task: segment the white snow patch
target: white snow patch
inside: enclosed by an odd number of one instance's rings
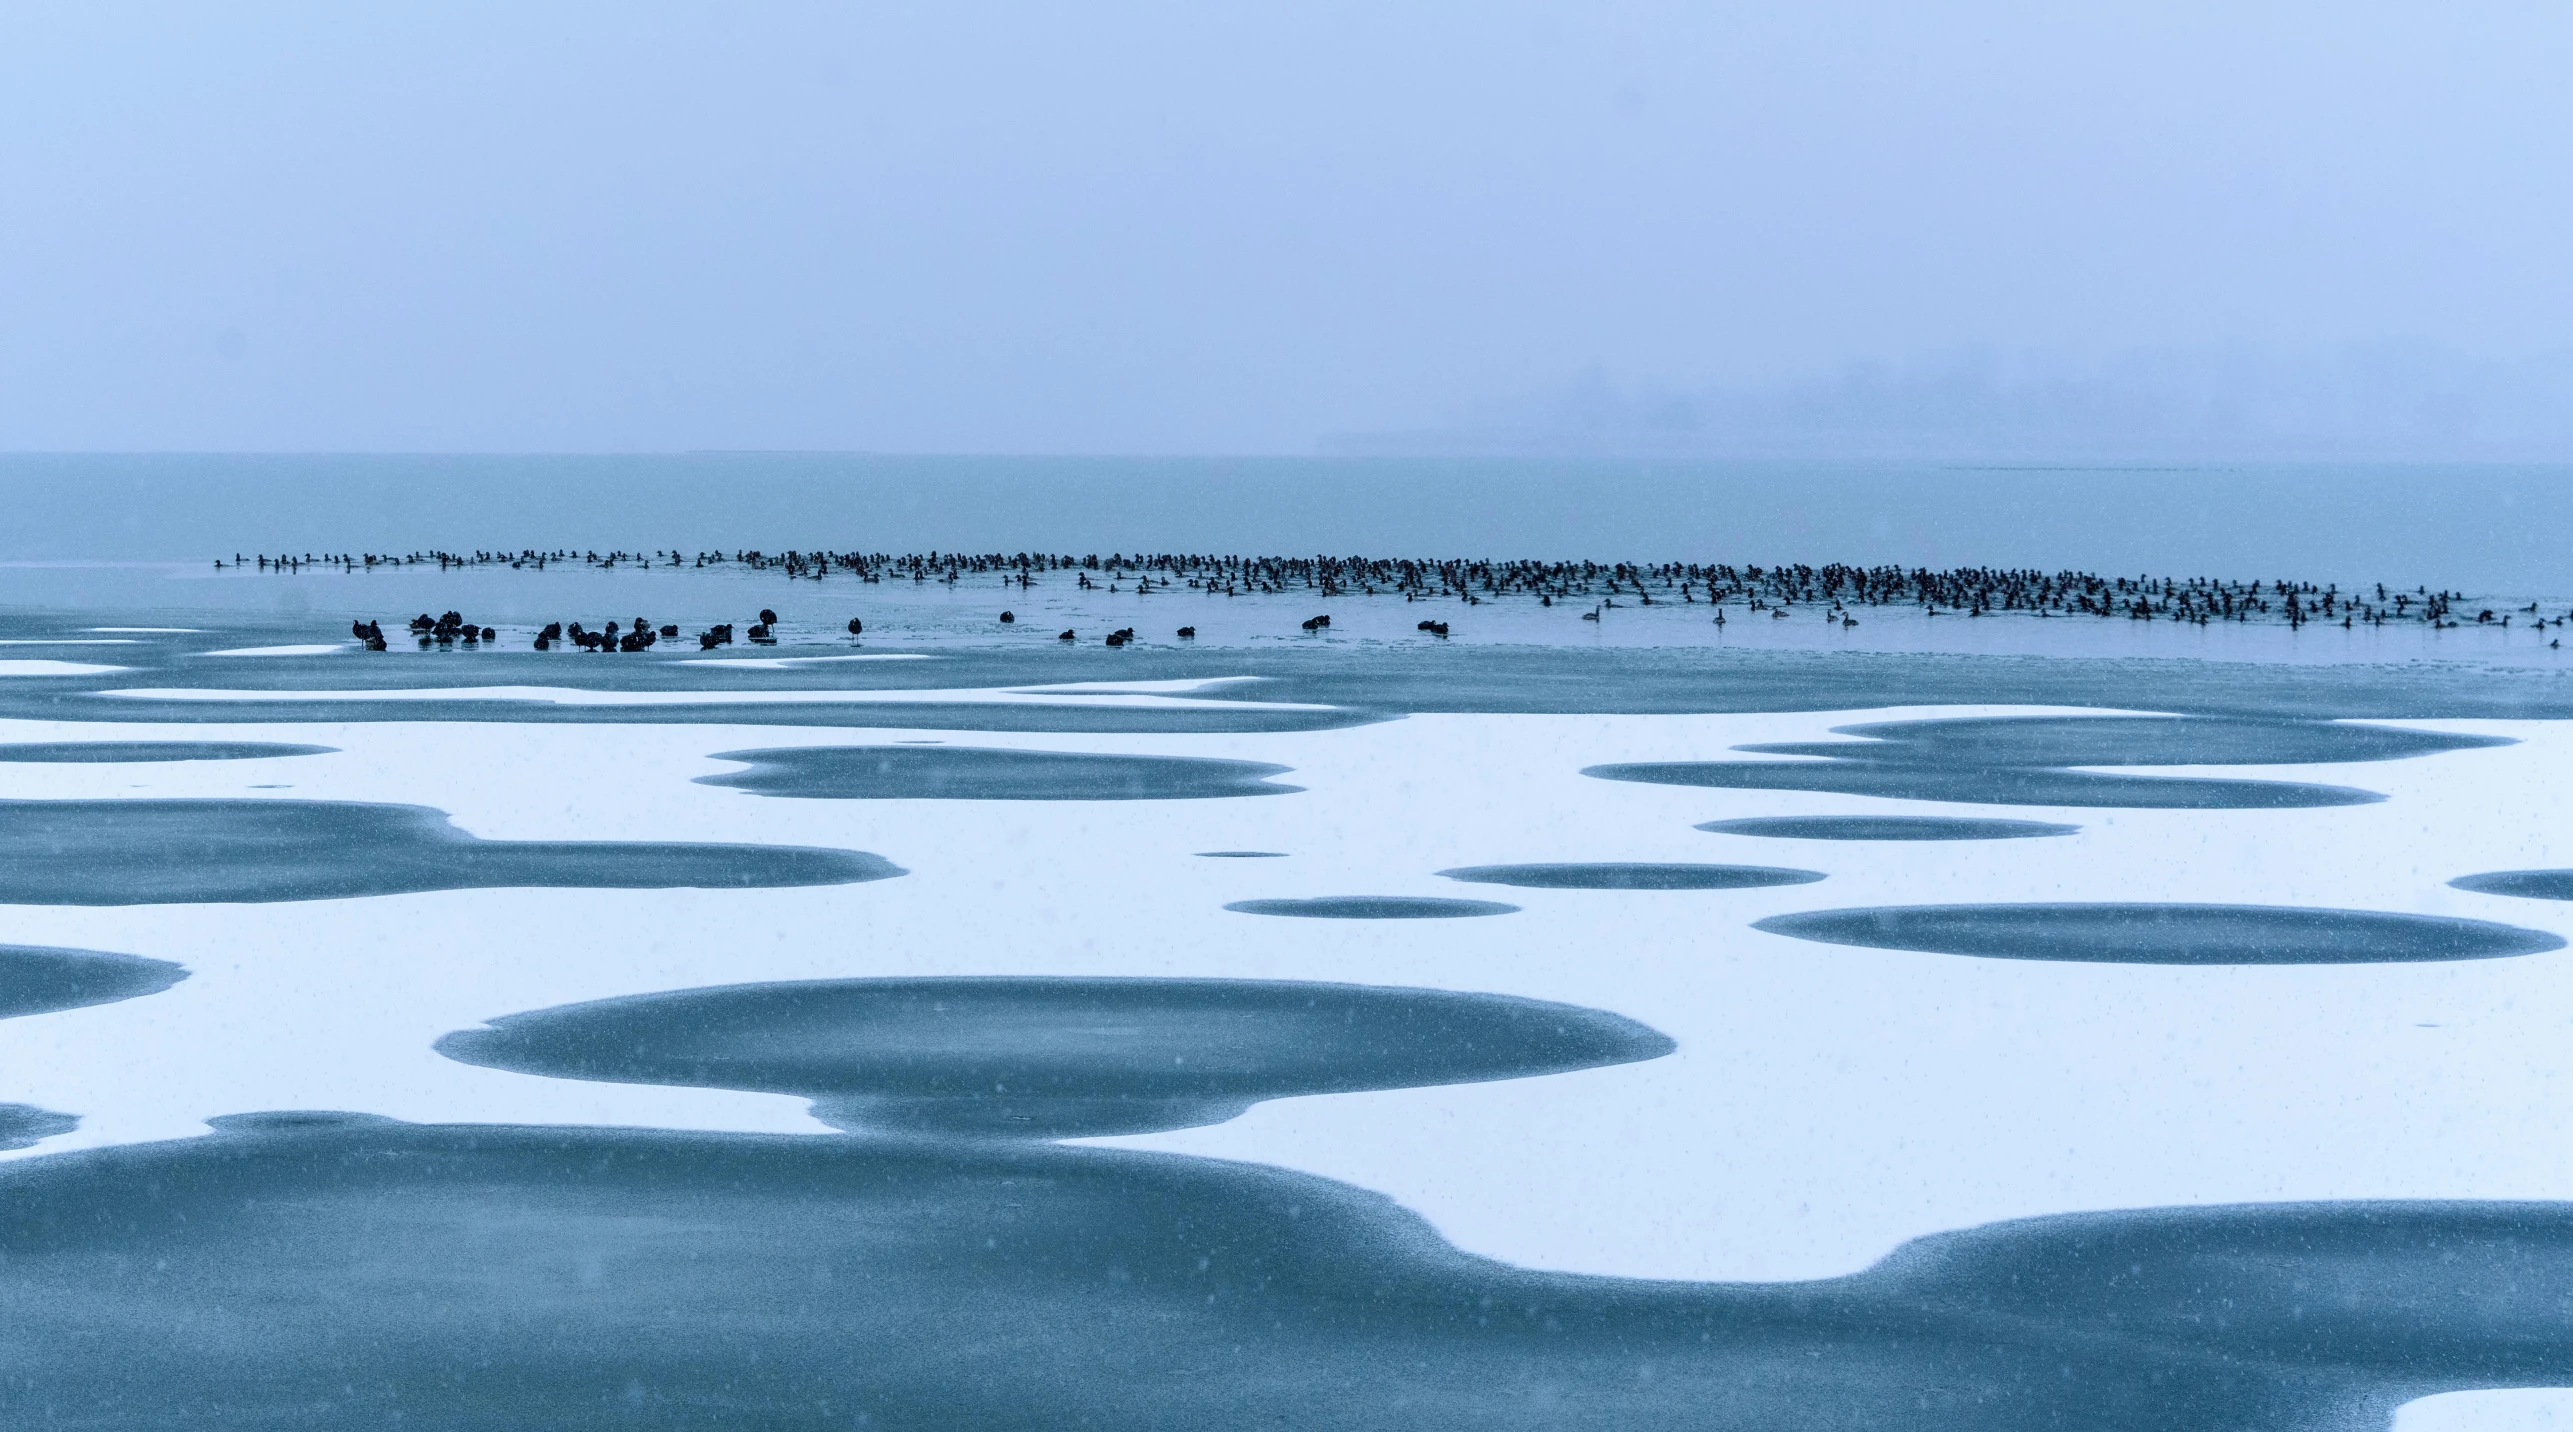
[[[2515,1388],[2439,1394],[2402,1405],[2393,1419],[2393,1432],[2573,1432],[2573,1388]]]
[[[0,659],[0,677],[76,676],[110,673],[131,669],[121,666],[38,659]]]

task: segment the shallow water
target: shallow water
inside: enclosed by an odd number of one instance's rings
[[[1834,727],[1853,741],[1748,744],[1737,749],[1762,756],[1810,758],[1782,761],[1626,763],[1589,767],[1584,773],[1605,779],[1732,789],[1798,790],[1950,802],[2144,809],[2281,809],[2363,804],[2384,799],[2375,791],[2300,782],[2134,776],[2069,769],[2084,766],[2279,765],[2379,761],[2506,744],[2503,739],[2353,724],[2205,716],[1982,717]]]
[[[0,801],[0,904],[98,905],[319,900],[425,891],[520,886],[628,889],[780,887],[883,880],[906,872],[877,855],[847,850],[673,842],[482,840],[454,827],[444,813],[423,807],[270,799],[231,800]]]
[[[29,1148],[49,1138],[57,1137],[76,1129],[80,1122],[77,1116],[58,1113],[26,1104],[0,1104],[0,1150],[15,1150]]]
[[[49,763],[134,763],[265,759],[333,753],[333,747],[266,742],[199,742],[165,741],[141,742],[91,741],[87,742],[24,742],[0,744],[0,762]]]
[[[1519,906],[1490,901],[1414,896],[1327,896],[1319,897],[1253,899],[1231,902],[1222,907],[1228,911],[1257,915],[1340,920],[1399,920],[1467,918],[1517,913]]]
[[[2459,877],[2448,883],[2455,888],[2476,892],[2530,899],[2573,901],[2573,870],[2557,869],[2496,872]]]
[[[1290,794],[1303,788],[1269,780],[1289,767],[1242,761],[954,747],[882,746],[874,747],[794,747],[716,753],[715,759],[747,763],[748,770],[696,778],[700,782],[770,796],[816,799],[1099,800],[1171,800]]]
[[[55,1157],[6,1169],[0,1291],[19,1374],[0,1386],[0,1405],[25,1424],[68,1406],[110,1421],[173,1418],[213,1427],[345,1427],[352,1418],[439,1429],[508,1425],[739,1428],[1055,1426],[1098,1418],[1119,1426],[1560,1427],[1567,1404],[1598,1428],[1936,1425],[2015,1432],[2047,1427],[2343,1429],[2372,1424],[2424,1392],[2573,1376],[2573,1329],[2558,1291],[2573,1272],[2573,1220],[2560,1205],[2362,1203],[2088,1213],[1922,1239],[1859,1277],[1811,1284],[1659,1284],[1527,1272],[1461,1256],[1390,1201],[1330,1181],[1251,1165],[991,1140],[791,1138],[586,1128],[428,1127],[307,1115],[236,1120],[211,1138]],[[230,1324],[243,1305],[262,1309],[255,1338],[167,1334]]]
[[[176,963],[130,955],[88,950],[0,945],[0,1019],[53,1012],[132,999],[166,990],[187,977],[187,969]]]
[[[2253,906],[2057,903],[2053,904],[1922,906],[1820,911],[1770,917],[1753,923],[1756,929],[1822,942],[2001,959],[2197,965],[2297,965],[2492,959],[2563,949],[2565,940],[2549,933],[2485,921],[2370,911]]]
[[[2036,821],[1919,816],[1780,816],[1711,821],[1698,824],[1695,829],[1715,833],[1789,839],[1867,841],[1930,841],[2040,838],[2075,834],[2080,826]]]
[[[1595,1010],[1498,996],[1296,981],[988,978],[804,981],[678,991],[499,1017],[439,1041],[439,1051],[464,1062],[557,1077],[775,1091],[816,1100],[819,1117],[840,1126],[1045,1138],[1164,1129],[1223,1121],[1262,1099],[1519,1077],[1662,1056],[1672,1042],[1642,1025]]]
[[[1458,881],[1530,888],[1638,891],[1715,890],[1749,889],[1809,883],[1826,878],[1819,872],[1772,867],[1680,863],[1593,862],[1584,863],[1470,866],[1437,871],[1440,876]]]

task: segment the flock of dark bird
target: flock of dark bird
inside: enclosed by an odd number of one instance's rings
[[[639,616],[626,626],[610,619],[599,631],[586,630],[579,621],[549,623],[534,636],[533,648],[543,652],[562,642],[584,651],[637,653],[653,647],[661,640],[679,638],[682,629],[676,624],[658,624]],[[474,624],[452,609],[435,619],[424,612],[410,621],[408,629],[424,650],[438,645],[473,647],[498,641],[497,629]],[[744,635],[752,644],[775,645],[774,625],[780,620],[773,610],[763,609]],[[380,623],[368,620],[352,622],[351,633],[371,651],[388,650]],[[736,630],[731,623],[718,623],[696,634],[701,651],[733,643]],[[845,625],[850,636],[863,634],[863,621],[853,617]],[[1130,628],[1123,635],[1131,640]]]
[[[972,578],[1028,590],[1045,577],[1069,573],[1079,589],[1148,594],[1177,589],[1222,596],[1308,594],[1318,598],[1400,596],[1406,601],[1456,601],[1471,606],[1507,598],[1590,602],[1583,619],[1622,605],[1706,605],[1721,626],[1729,607],[1782,620],[1801,609],[1843,626],[1856,626],[1861,609],[1897,607],[1972,618],[2007,612],[2045,618],[2098,617],[2197,625],[2262,622],[2351,628],[2413,622],[2444,630],[2463,625],[2510,627],[2515,618],[2541,633],[2573,620],[2573,611],[2549,619],[2537,605],[2471,608],[2456,591],[2360,589],[2290,580],[2102,576],[2086,572],[1976,567],[1941,569],[1831,564],[1754,565],[1214,556],[1193,554],[1109,555],[712,551],[530,551],[261,555],[214,564],[285,573],[334,567],[351,572],[434,564],[442,570],[547,567],[732,569],[820,580],[959,584]],[[612,621],[602,632],[549,628],[539,647],[564,639],[586,650],[639,650],[678,630],[644,623],[623,632]],[[424,617],[412,625],[432,642],[490,640],[463,623]],[[731,641],[726,627],[698,634],[704,650]],[[1427,620],[1418,630],[1443,637],[1446,623]],[[1112,646],[1133,640],[1130,629],[1110,636]],[[763,641],[765,620],[748,637]]]

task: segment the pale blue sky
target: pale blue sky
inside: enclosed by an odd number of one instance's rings
[[[1595,446],[1721,447],[1766,423],[1809,447],[1883,421],[1888,383],[1913,412],[1966,372],[2074,449],[2177,391],[2183,429],[2238,387],[2351,448],[2436,446],[2443,431],[2573,448],[2561,357],[2573,335],[2573,10],[2561,4],[1959,3],[1024,3],[11,4],[0,5],[0,449],[573,450],[799,448],[937,452],[1305,453],[1319,446],[1469,447],[1523,429]]]

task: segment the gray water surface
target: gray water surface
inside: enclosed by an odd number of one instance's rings
[[[2552,951],[2567,943],[2551,933],[2487,921],[2373,911],[2256,905],[2063,903],[2059,904],[1960,904],[1830,910],[1773,916],[1753,923],[1758,930],[1826,943],[2006,959],[2193,965],[2297,965],[2490,959]]]
[[[2573,900],[2573,869],[2547,869],[2485,873],[2460,877],[2447,882],[2453,887],[2474,892],[2526,898],[2564,901]]]
[[[2078,833],[2078,825],[2020,820],[1922,816],[1851,816],[1758,817],[1702,822],[1693,828],[1701,831],[1770,838],[1849,841],[1915,841],[1986,840],[2053,837]]]
[[[1284,1428],[1325,1432],[1483,1432],[1581,1427],[1636,1432],[1937,1427],[1955,1432],[2352,1432],[2383,1427],[2397,1403],[2442,1390],[2573,1381],[2573,1208],[2563,1204],[2349,1203],[2102,1212],[1994,1225],[1919,1240],[1855,1277],[1796,1283],[1687,1283],[1537,1273],[1462,1254],[1389,1198],[1318,1177],[1242,1163],[1014,1140],[713,1134],[583,1127],[423,1126],[309,1112],[228,1119],[210,1136],[34,1158],[0,1167],[0,1312],[11,1332],[0,1414],[12,1424],[274,1429],[649,1429]]]
[[[132,763],[265,759],[335,753],[339,748],[306,744],[255,742],[116,741],[67,741],[59,742],[25,742],[0,744],[0,762],[81,764]]]
[[[1788,868],[1690,863],[1596,862],[1457,867],[1436,872],[1440,876],[1458,881],[1530,888],[1642,891],[1731,890],[1811,883],[1825,878],[1822,873]]]
[[[77,949],[9,945],[0,947],[0,1018],[18,1017],[117,1002],[161,992],[187,978],[189,972],[180,964],[127,954]]]
[[[816,1099],[818,1115],[836,1124],[1034,1137],[1133,1132],[1223,1121],[1255,1102],[1278,1097],[1504,1079],[1657,1057],[1674,1047],[1668,1039],[1632,1020],[1575,1006],[1485,994],[1309,982],[1199,979],[974,977],[797,981],[673,991],[508,1015],[441,1039],[439,1051],[464,1062],[557,1077],[759,1090]]]
[[[1917,800],[2072,807],[2191,809],[2281,809],[2373,803],[2384,797],[2368,790],[2303,782],[2167,777],[2096,772],[2073,767],[2248,764],[2275,765],[2378,761],[2511,743],[2505,739],[2343,723],[2222,716],[2106,716],[1954,718],[1853,725],[1834,730],[1861,740],[1751,744],[1736,748],[1746,753],[1802,760],[1617,763],[1586,768],[1584,774],[1611,780],[1735,789],[1799,790]]]
[[[80,1125],[78,1116],[59,1113],[26,1104],[0,1103],[0,1150],[14,1150],[28,1148],[47,1139],[71,1132]]]
[[[1233,912],[1269,916],[1329,919],[1385,920],[1481,917],[1517,913],[1521,907],[1499,902],[1435,897],[1364,895],[1257,899],[1230,902],[1222,908]]]
[[[907,873],[878,855],[849,850],[715,843],[481,840],[454,826],[444,812],[415,806],[278,799],[0,801],[0,903],[104,906],[167,903],[288,901],[509,886],[633,889],[768,887],[856,883]]]
[[[818,799],[1098,800],[1161,800],[1283,795],[1304,789],[1270,780],[1290,767],[1240,760],[956,747],[886,745],[854,747],[793,747],[716,753],[715,759],[745,763],[750,769],[696,778],[699,783],[739,789],[766,796]]]

